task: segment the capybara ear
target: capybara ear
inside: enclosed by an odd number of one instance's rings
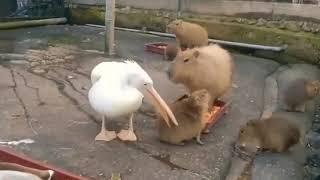
[[[196,49],[193,53],[193,55],[195,58],[199,58],[198,57],[200,54],[201,53],[197,50]]]

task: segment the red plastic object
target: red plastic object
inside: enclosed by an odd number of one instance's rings
[[[148,52],[156,53],[161,55],[165,55],[164,54],[165,49],[168,44],[163,42],[157,42],[155,43],[151,43],[145,44],[145,51],[150,51]],[[161,48],[158,46],[165,46],[165,48]]]
[[[204,129],[203,128],[203,132],[208,132],[208,131],[212,126],[218,122],[218,120],[222,118],[223,115],[227,114],[228,109],[230,104],[230,103],[231,102],[227,103],[223,101],[217,100],[214,105],[212,109],[213,111],[216,106],[220,107],[219,108],[219,110],[214,113],[212,113],[209,117],[207,121],[207,123]]]
[[[10,149],[1,147],[0,150],[0,161],[14,163],[24,166],[38,169],[45,170],[53,170],[55,173],[52,178],[52,180],[89,180],[89,178],[82,177],[74,175],[61,169],[59,169],[50,165],[45,164],[39,161],[34,160],[19,154]]]

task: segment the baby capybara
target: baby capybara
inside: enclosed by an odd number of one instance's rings
[[[296,111],[305,112],[305,110],[306,102],[313,99],[320,94],[320,81],[316,80],[308,80],[303,78],[299,78],[291,82],[285,90],[284,93],[284,102],[286,107],[284,108],[288,111]]]
[[[206,30],[201,26],[197,24],[188,22],[181,20],[174,20],[167,25],[167,32],[175,34],[177,43],[182,49],[198,47],[204,46],[208,45],[208,34]]]
[[[169,79],[176,83],[180,83],[184,85],[191,92],[202,89],[206,89],[210,93],[212,100],[211,98],[210,104],[213,104],[214,101],[226,93],[232,85],[233,74],[234,68],[234,64],[233,59],[230,53],[218,45],[210,45],[204,47],[189,49],[179,52],[174,60],[170,65],[167,72]]]
[[[297,125],[284,118],[278,118],[273,117],[263,120],[252,120],[248,121],[245,126],[241,128],[239,134],[238,141],[236,145],[245,150],[251,152],[257,152],[260,150],[268,150],[274,152],[283,152],[288,150],[292,146],[298,143],[300,138],[300,132]]]
[[[176,118],[178,122],[179,126],[174,126],[168,127],[165,121],[159,120],[159,137],[161,141],[177,145],[184,145],[183,141],[192,139],[196,137],[197,143],[202,144],[201,138],[201,132],[205,125],[206,121],[205,114],[207,113],[208,105],[210,98],[208,91],[204,90],[200,90],[193,92],[190,96],[186,95],[180,98],[170,105],[170,107]]]

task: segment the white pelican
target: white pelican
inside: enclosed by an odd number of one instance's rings
[[[102,122],[101,131],[95,138],[95,140],[111,141],[118,136],[121,140],[136,141],[137,138],[133,131],[133,113],[139,109],[142,103],[143,97],[146,97],[156,108],[169,126],[170,126],[170,119],[176,126],[178,124],[171,110],[153,87],[153,82],[149,75],[134,61],[127,60],[123,62],[103,62],[94,67],[91,73],[91,78],[92,86],[88,94],[89,101],[92,108],[102,116]],[[122,130],[117,134],[113,131],[106,131],[105,124],[106,118],[115,118],[124,115],[130,115],[129,126],[129,130]]]

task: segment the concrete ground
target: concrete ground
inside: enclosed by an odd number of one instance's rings
[[[94,138],[100,129],[100,119],[90,107],[87,100],[87,93],[90,86],[89,72],[97,64],[105,60],[101,53],[104,47],[102,29],[80,26],[48,26],[42,27],[3,31],[0,32],[0,53],[11,53],[24,54],[24,57],[12,57],[10,62],[6,60],[1,60],[0,73],[1,77],[0,82],[1,94],[0,99],[1,117],[0,121],[1,141],[9,141],[30,138],[36,142],[29,144],[22,144],[11,147],[36,159],[47,162],[78,174],[96,179],[109,179],[112,174],[120,173],[123,180],[140,180],[144,179],[165,180],[183,179],[188,180],[211,179],[224,179],[228,171],[230,164],[232,144],[235,140],[239,129],[248,119],[260,117],[264,106],[263,97],[265,78],[273,72],[277,70],[280,65],[274,61],[235,54],[236,71],[235,80],[236,86],[224,99],[233,101],[230,111],[211,129],[211,133],[203,137],[204,146],[199,146],[193,140],[183,147],[168,145],[160,142],[157,138],[156,120],[150,114],[150,105],[144,104],[142,108],[134,117],[134,125],[139,141],[126,143],[115,140],[108,143],[104,142],[94,142]],[[171,102],[185,91],[183,87],[170,82],[164,72],[169,62],[163,60],[160,55],[144,52],[144,43],[173,40],[154,36],[116,31],[116,46],[118,54],[121,58],[132,58],[142,65],[154,80],[155,87],[167,102]],[[45,49],[49,46],[60,47],[67,44],[72,45],[69,51],[61,56],[66,59],[60,62],[54,61],[46,56],[48,62],[32,63],[37,60],[30,59],[30,49]],[[119,130],[128,126],[128,117],[108,121],[107,125],[108,129]]]

